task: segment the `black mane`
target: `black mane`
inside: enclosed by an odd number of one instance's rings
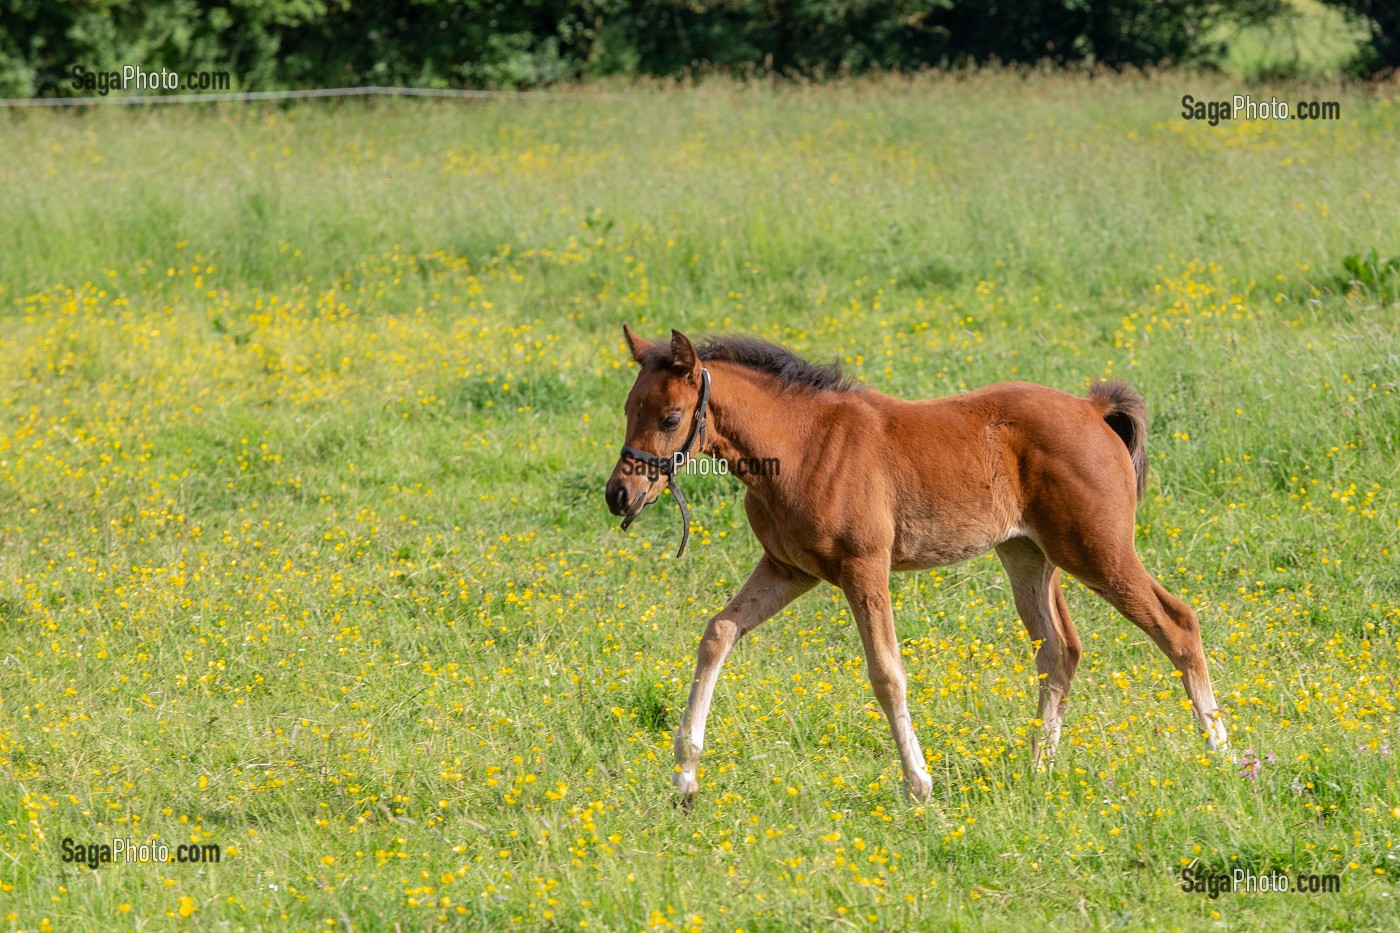
[[[730,334],[705,338],[697,347],[697,354],[702,361],[731,362],[772,376],[789,386],[844,392],[862,391],[866,386],[852,377],[844,375],[837,359],[825,364],[814,364],[783,347],[755,337]]]

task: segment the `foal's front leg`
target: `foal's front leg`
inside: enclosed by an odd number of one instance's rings
[[[674,740],[675,770],[673,781],[685,804],[691,803],[698,792],[696,773],[714,688],[726,656],[742,636],[770,618],[794,599],[814,587],[816,579],[802,572],[778,563],[765,556],[759,562],[748,580],[726,607],[709,620],[698,649],[697,663],[687,705]]]
[[[914,801],[923,802],[930,798],[932,781],[925,767],[922,749],[913,728],[906,697],[906,675],[894,624],[888,582],[888,560],[847,562],[841,585],[852,608],[863,643],[870,682],[887,718],[900,755],[906,791]]]

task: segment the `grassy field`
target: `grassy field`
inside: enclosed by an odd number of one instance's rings
[[[0,114],[0,802],[0,920],[4,929],[639,930],[1388,929],[1397,913],[1400,671],[1400,330],[1390,258],[1400,255],[1400,111],[1392,91],[1256,86],[1253,96],[1341,101],[1340,122],[1185,122],[1179,98],[1223,99],[1244,89],[1204,75],[1095,79],[993,73],[781,89],[729,85],[519,101]],[[1147,567],[1197,608],[1238,759],[1206,755],[1168,663],[1140,633],[1075,582],[1067,596],[1086,647],[1055,771],[1028,767],[1036,688],[1032,652],[994,558],[894,579],[915,723],[936,781],[929,807],[905,806],[894,747],[866,681],[859,640],[836,590],[817,589],[738,646],[717,689],[693,813],[672,807],[670,747],[702,627],[757,559],[735,479],[694,480],[692,549],[676,562],[676,516],[661,503],[623,534],[601,496],[622,439],[621,405],[632,378],[619,325],[644,333],[749,331],[846,367],[883,392],[932,397],[1014,377],[1079,391],[1101,376],[1127,377],[1149,400],[1151,474],[1137,541]],[[1340,893],[1206,896],[1179,890],[1182,868],[1339,874]],[[218,864],[65,864],[64,841],[220,845]]]

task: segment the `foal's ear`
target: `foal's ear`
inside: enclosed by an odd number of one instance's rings
[[[634,361],[640,364],[644,362],[645,358],[655,352],[655,346],[649,341],[634,334],[625,323],[623,327],[625,340]]]
[[[671,366],[679,372],[686,373],[694,371],[698,366],[698,355],[690,339],[674,328],[672,332],[671,355]]]

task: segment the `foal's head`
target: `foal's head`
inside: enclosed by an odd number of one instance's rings
[[[692,437],[701,401],[703,368],[692,342],[678,331],[673,330],[669,347],[639,338],[624,325],[624,334],[631,356],[642,367],[623,407],[627,421],[624,448],[663,460],[670,460],[678,453],[699,454],[700,440]],[[605,489],[606,500],[613,515],[625,516],[624,529],[646,505],[659,497],[669,480],[667,472],[624,451],[614,468]],[[686,451],[687,442],[694,440],[693,449]]]

